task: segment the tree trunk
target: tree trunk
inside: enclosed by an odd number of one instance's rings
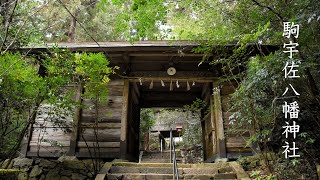
[[[78,7],[77,9],[73,15],[75,16],[73,18],[71,15],[70,27],[68,33],[68,42],[75,42],[75,38],[76,28],[77,21],[76,18],[78,17],[80,10]]]
[[[2,18],[2,26],[5,27],[7,26],[8,20],[9,12],[8,12],[10,8],[9,8],[11,3],[12,3],[13,0],[0,0],[0,14]]]

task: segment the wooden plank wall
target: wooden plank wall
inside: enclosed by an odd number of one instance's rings
[[[27,156],[52,157],[57,157],[67,153],[69,149],[70,145],[70,140],[72,125],[72,116],[64,115],[62,119],[58,119],[53,115],[49,115],[56,109],[51,105],[47,104],[43,104],[39,107],[39,111],[37,115],[35,124],[30,128],[32,129],[30,141],[28,147]]]
[[[100,104],[98,109],[94,108],[95,103],[88,99],[83,99],[84,106],[82,110],[81,116],[81,120],[79,124],[79,132],[77,137],[76,154],[77,157],[98,157],[107,158],[120,157],[120,142],[121,120],[123,97],[123,92],[124,80],[115,80],[110,82],[109,83],[109,93],[107,101]]]
[[[80,112],[80,118],[77,128],[74,127],[72,120],[75,117],[66,116],[61,120],[66,123],[61,127],[49,120],[41,111],[37,117],[36,122],[33,126],[27,153],[27,156],[57,157],[63,154],[74,155],[78,157],[88,157],[97,156],[103,158],[120,158],[120,145],[121,123],[123,104],[124,80],[114,80],[109,83],[109,99],[101,104],[98,110],[98,117],[96,117],[96,111],[93,107],[94,103],[87,99],[81,100],[85,106]],[[128,92],[127,121],[125,144],[126,142],[125,152],[126,158],[134,160],[139,153],[139,128],[140,122],[139,91],[135,85],[131,83]],[[227,134],[226,139],[226,152],[228,158],[234,158],[251,152],[250,146],[245,148],[245,141],[249,138],[249,134],[242,136],[228,133],[230,125],[229,120],[230,113],[229,110],[230,106],[229,102],[230,94],[234,92],[233,84],[223,83],[221,90],[221,101],[224,131]],[[213,158],[217,153],[216,125],[214,112],[211,107],[209,113],[204,114],[201,122],[203,135],[204,157],[206,159]],[[202,97],[207,103],[212,105],[212,86],[209,82],[203,89]],[[78,129],[74,142],[72,140],[74,129]],[[43,105],[42,109],[51,107],[48,105]]]
[[[80,112],[80,120],[77,125],[73,123],[73,115],[59,120],[65,122],[64,126],[60,127],[46,119],[44,115],[40,112],[32,129],[31,138],[28,149],[27,156],[59,157],[63,154],[74,155],[78,157],[88,157],[97,156],[103,158],[120,158],[120,139],[121,119],[123,99],[123,93],[124,81],[122,80],[112,80],[106,88],[109,88],[109,93],[108,100],[100,104],[98,111],[98,116],[96,116],[96,110],[94,107],[94,103],[87,99],[82,99],[83,107]],[[70,147],[72,133],[77,133],[75,137],[75,145]],[[78,133],[74,131],[76,125],[78,129]],[[55,143],[58,146],[51,146]],[[73,151],[72,148],[76,148]]]

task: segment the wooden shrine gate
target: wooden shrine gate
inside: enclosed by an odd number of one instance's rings
[[[93,43],[61,43],[59,47],[68,49],[73,52],[103,52],[110,61],[112,66],[120,66],[119,76],[113,76],[109,86],[109,99],[97,110],[103,115],[99,118],[98,127],[94,129],[95,118],[93,110],[89,108],[76,109],[74,115],[69,118],[65,117],[66,126],[57,128],[55,124],[47,120],[39,113],[37,122],[30,130],[25,145],[22,149],[22,153],[28,157],[58,157],[63,154],[86,158],[97,157],[113,159],[118,158],[133,160],[137,160],[139,155],[140,108],[155,107],[181,107],[192,102],[198,98],[206,101],[209,106],[208,114],[203,113],[201,122],[203,135],[204,159],[209,162],[222,158],[231,158],[252,153],[250,148],[245,148],[245,138],[234,135],[226,137],[226,132],[229,126],[229,95],[235,91],[235,86],[231,83],[217,83],[223,73],[220,65],[210,66],[210,62],[226,54],[231,54],[234,46],[217,46],[212,53],[208,60],[199,65],[205,54],[197,54],[192,52],[193,48],[197,47],[197,44],[184,41],[143,41],[132,44],[125,42],[106,42],[97,44]],[[262,52],[266,53],[277,48],[272,46],[262,46],[258,48],[254,46],[247,48],[251,56]],[[35,55],[48,49],[40,47],[30,50],[26,48],[21,51],[29,51]],[[78,87],[73,87],[78,93],[77,99],[81,101],[81,91]],[[82,99],[83,103],[89,107],[93,103],[86,99]],[[51,142],[55,142],[60,146],[52,146]]]

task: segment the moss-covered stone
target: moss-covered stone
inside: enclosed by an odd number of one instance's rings
[[[53,168],[58,164],[56,162],[50,161],[45,159],[41,159],[39,165],[41,167],[49,168]]]
[[[77,156],[62,156],[58,158],[59,163],[60,162],[67,161],[74,161],[79,160],[75,157]]]
[[[48,180],[53,180],[60,179],[59,170],[57,169],[51,169],[47,174],[45,179]]]
[[[0,169],[0,177],[7,180],[14,180],[18,179],[18,174],[19,176],[20,171],[16,169]]]
[[[5,161],[0,164],[2,165],[1,168],[12,169],[13,167],[13,162],[15,161],[11,160],[9,165],[8,166],[9,160],[10,159],[6,159]]]
[[[224,173],[233,172],[233,171],[232,167],[228,166],[229,167],[223,167],[218,169],[219,174],[220,173]]]
[[[33,161],[32,159],[24,158],[15,158],[14,160],[13,167],[16,168],[22,169],[27,167],[31,167],[33,165]]]
[[[97,161],[89,159],[85,160],[81,160],[81,163],[85,166],[86,170],[90,171],[94,171],[94,167],[97,162],[98,164],[98,166],[101,167],[105,164],[104,163],[103,161]]]
[[[28,180],[29,177],[27,172],[21,172],[20,174],[19,172],[18,179],[19,180]]]
[[[80,174],[76,173],[72,173],[72,175],[71,179],[76,180],[82,180],[86,179],[86,176],[84,176]]]
[[[35,177],[40,176],[43,171],[42,167],[40,167],[37,165],[33,167],[29,175],[31,178]]]
[[[65,176],[71,176],[73,172],[74,171],[63,169],[60,171],[60,175]]]
[[[80,169],[85,170],[86,168],[84,164],[84,163],[79,160],[66,160],[62,162],[63,169],[64,168],[71,169],[77,169],[75,170],[79,169],[78,170]]]
[[[42,174],[39,179],[40,180],[45,180],[45,176],[46,175]]]

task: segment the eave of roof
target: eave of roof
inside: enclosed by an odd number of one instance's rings
[[[138,41],[134,42],[122,41],[98,42],[99,43],[93,42],[67,42],[53,43],[49,43],[45,46],[36,46],[19,48],[14,50],[32,53],[42,52],[46,51],[51,48],[56,47],[66,49],[68,49],[73,52],[112,52],[119,51],[123,52],[128,51],[155,51],[178,50],[183,48],[183,51],[191,51],[195,47],[196,47],[202,44],[199,42],[183,40],[163,40],[159,41]],[[275,45],[259,45],[263,50],[272,51],[279,49],[279,46]],[[234,44],[226,44],[224,45],[218,44],[213,46],[217,47],[223,47],[231,50],[235,47],[240,45]],[[254,47],[258,45],[252,44],[251,46]]]

